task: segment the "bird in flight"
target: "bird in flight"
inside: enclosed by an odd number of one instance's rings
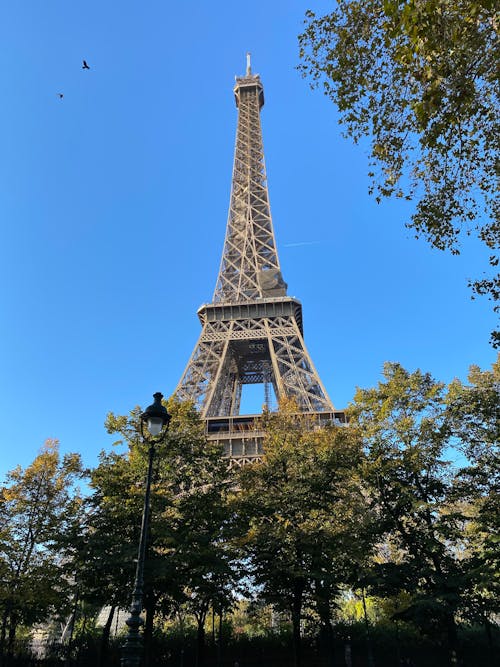
[[[64,96],[63,93],[57,93],[58,97],[61,99],[63,99]]]
[[[83,69],[90,69],[90,68],[87,63],[86,60],[83,60],[82,70]]]

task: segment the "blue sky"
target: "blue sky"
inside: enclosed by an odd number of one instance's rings
[[[123,415],[136,405],[148,406],[155,391],[172,394],[201,331],[195,310],[212,298],[223,244],[229,198],[236,120],[232,88],[235,75],[244,74],[246,50],[252,52],[252,68],[262,76],[266,99],[262,119],[271,206],[279,255],[289,294],[303,301],[305,342],[332,401],[340,409],[352,399],[356,386],[369,387],[378,382],[384,361],[398,361],[411,370],[419,368],[446,382],[465,377],[471,363],[489,368],[496,355],[487,341],[496,321],[486,300],[471,301],[467,280],[481,275],[487,255],[472,238],[465,241],[459,258],[433,250],[404,227],[412,206],[393,200],[378,205],[368,195],[366,150],[342,138],[334,106],[298,75],[298,37],[306,8],[327,11],[331,3],[317,0],[255,0],[251,3],[185,1],[177,4],[163,0],[77,3],[66,0],[16,0],[0,7],[0,79],[3,101],[1,106],[0,215],[2,238],[0,253],[0,403],[2,407],[0,478],[14,466],[30,464],[46,438],[59,438],[62,451],[80,451],[87,465],[95,465],[100,449],[110,449],[113,438],[102,427],[108,410]],[[92,69],[81,70],[84,57]]]

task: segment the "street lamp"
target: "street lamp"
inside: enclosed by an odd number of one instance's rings
[[[121,667],[139,667],[141,661],[142,647],[142,637],[139,630],[143,622],[141,617],[143,596],[144,568],[150,505],[150,492],[153,462],[156,444],[163,440],[168,430],[171,417],[161,402],[162,394],[158,391],[154,396],[154,403],[148,407],[140,417],[140,428],[143,441],[149,445],[149,457],[139,545],[135,579],[129,618],[125,621],[129,629],[122,650]]]

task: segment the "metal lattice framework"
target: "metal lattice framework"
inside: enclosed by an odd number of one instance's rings
[[[271,385],[278,399],[284,396],[294,398],[301,411],[312,413],[333,412],[333,407],[313,365],[304,343],[302,325],[302,306],[297,299],[286,296],[287,284],[282,280],[269,203],[260,120],[260,110],[264,103],[263,87],[259,75],[252,75],[248,59],[246,76],[236,78],[235,93],[238,116],[231,196],[223,254],[212,303],[204,305],[197,311],[203,330],[176,390],[177,396],[182,400],[194,400],[205,420],[238,416],[243,384],[264,384],[266,398]]]
[[[217,282],[213,298],[213,303],[246,301],[267,296],[283,296],[286,292],[286,285],[282,280],[276,248],[269,202],[260,119],[260,110],[264,102],[263,89],[259,76],[251,75],[248,67],[247,75],[236,79],[235,93],[236,103],[239,110],[233,171],[231,197],[224,248]]]

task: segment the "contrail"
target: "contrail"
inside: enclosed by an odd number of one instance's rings
[[[285,242],[284,247],[296,247],[303,246],[320,244],[322,242],[318,241],[305,241],[303,242],[290,243],[286,244]]]

